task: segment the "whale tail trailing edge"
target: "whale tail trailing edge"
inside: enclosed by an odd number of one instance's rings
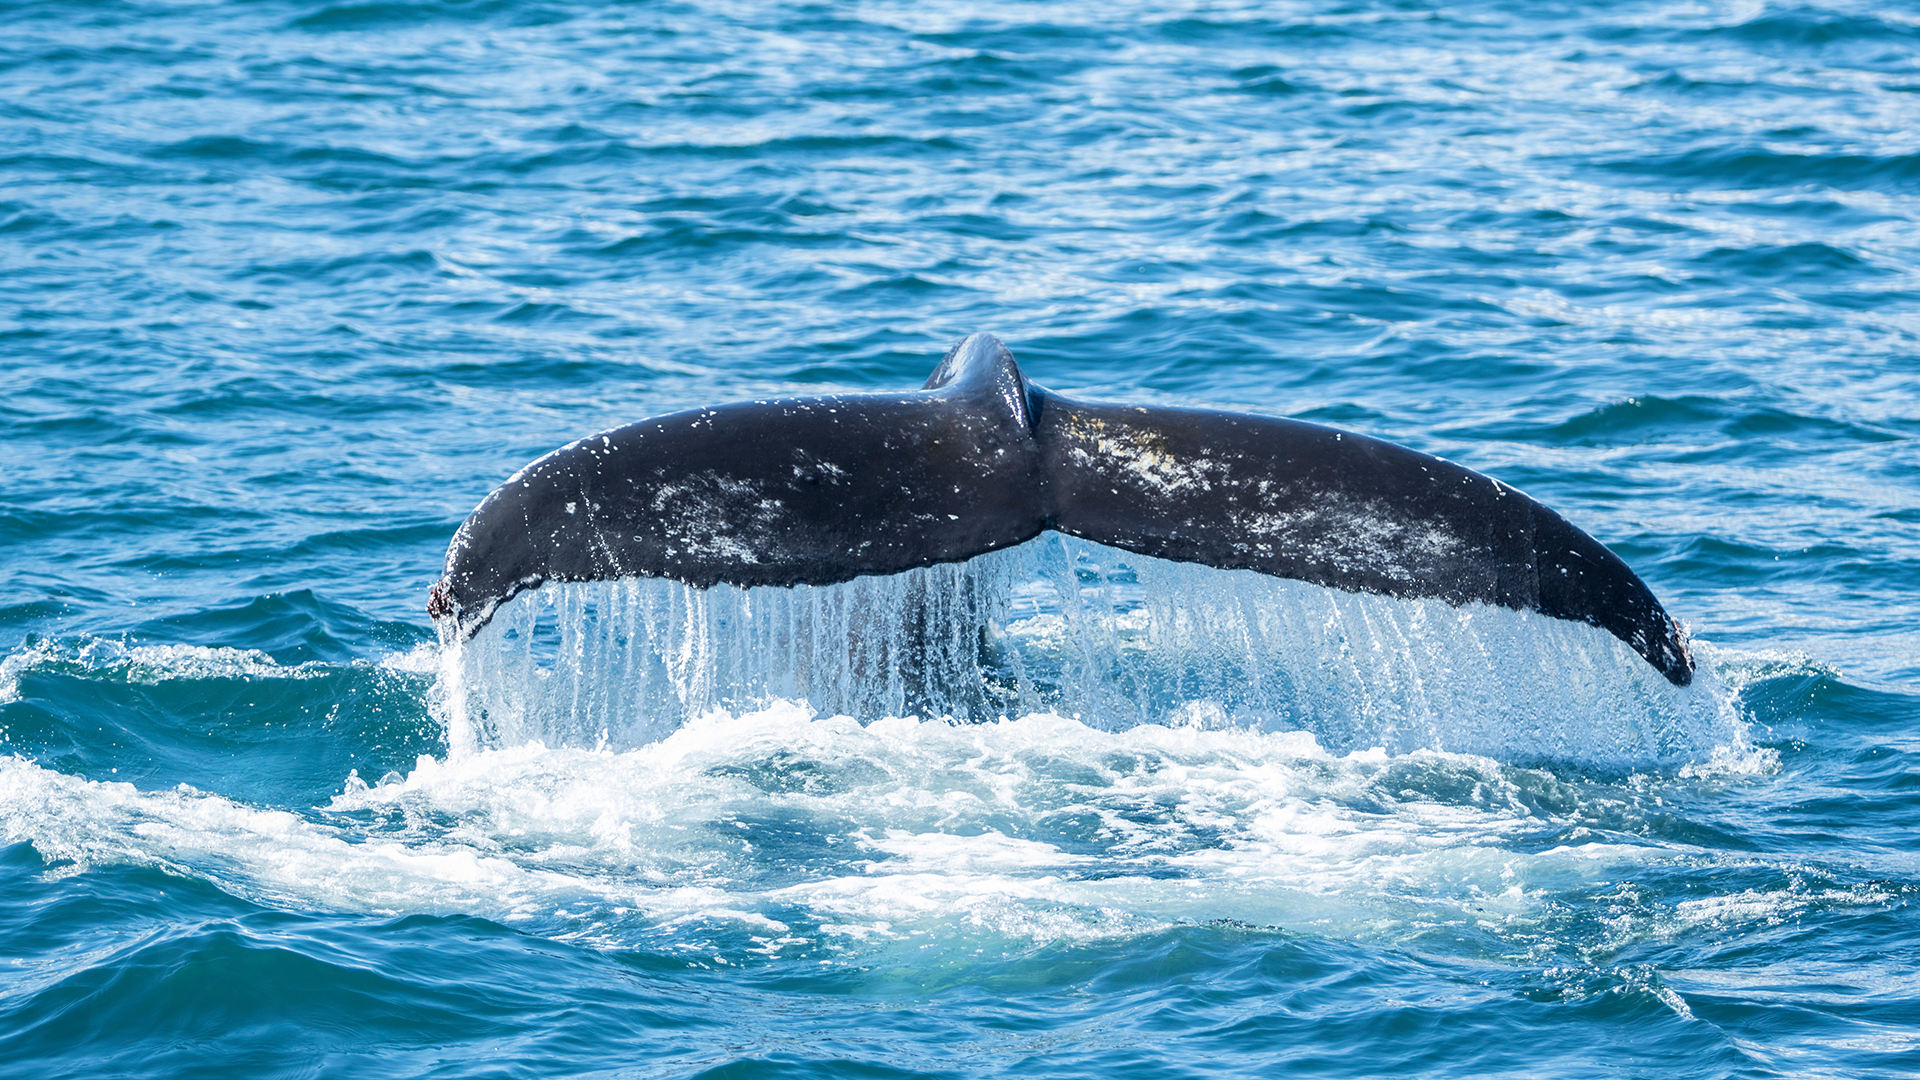
[[[1516,489],[1450,462],[1368,437],[1298,421],[1207,410],[1076,402],[1028,382],[1000,340],[978,333],[950,349],[921,391],[743,402],[656,417],[583,439],[538,459],[487,496],[456,533],[428,606],[447,640],[464,640],[486,624],[500,604],[541,583],[658,576],[693,585],[824,585],[970,558],[1024,542],[1049,529],[1153,557],[1263,573],[1354,592],[1501,606],[1599,626],[1627,644],[1676,686],[1690,682],[1693,665],[1682,633],[1644,583],[1608,548]]]

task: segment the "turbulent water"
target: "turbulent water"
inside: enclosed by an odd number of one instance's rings
[[[38,1],[0,4],[0,1071],[10,1076],[1893,1077],[1920,1075],[1920,14],[1889,4],[1639,3],[759,4]],[[453,529],[484,493],[529,459],[584,434],[671,409],[746,397],[918,387],[948,344],[977,329],[1003,336],[1035,380],[1077,397],[1231,408],[1330,423],[1440,454],[1519,486],[1616,549],[1692,631],[1701,674],[1679,690],[1599,630],[1506,611],[1359,597],[1048,538],[971,563],[821,589],[691,590],[659,581],[547,588],[520,597],[473,643],[443,651],[421,607]]]

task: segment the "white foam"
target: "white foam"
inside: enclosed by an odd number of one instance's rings
[[[1531,852],[1528,837],[1580,821],[1580,806],[1544,818],[1526,796],[1537,775],[1480,757],[1428,751],[1331,753],[1308,733],[1141,726],[1110,732],[1053,713],[974,725],[892,718],[864,725],[846,717],[816,718],[795,702],[740,715],[707,713],[652,744],[624,751],[522,745],[418,762],[408,775],[370,785],[351,779],[327,806],[305,814],[256,807],[188,788],[153,792],[61,774],[16,757],[0,759],[0,833],[82,866],[125,862],[211,879],[237,894],[288,907],[396,913],[469,912],[561,938],[739,956],[742,951],[836,955],[923,936],[954,949],[1131,935],[1186,921],[1235,920],[1355,938],[1401,940],[1436,931],[1487,934],[1515,955],[1552,934],[1561,895],[1589,892],[1647,862],[1706,856],[1669,845],[1590,840]],[[1618,814],[1619,787],[1595,795],[1603,813]]]
[[[1896,895],[1882,884],[1871,883],[1839,888],[1812,888],[1799,880],[1784,889],[1767,891],[1755,890],[1683,901],[1676,905],[1674,913],[1677,922],[1683,925],[1709,925],[1723,930],[1745,924],[1775,926],[1819,908],[1886,905],[1897,901]]]

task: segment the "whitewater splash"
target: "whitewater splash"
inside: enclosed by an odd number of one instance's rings
[[[1097,723],[1045,711],[982,722],[827,716],[794,701],[751,710],[710,709],[642,746],[564,746],[514,731],[374,780],[353,774],[318,805],[267,805],[185,784],[152,790],[0,753],[0,839],[30,841],[59,875],[105,865],[137,865],[212,881],[228,892],[273,906],[392,913],[473,913],[563,941],[674,952],[701,963],[737,964],[777,955],[861,962],[886,949],[921,950],[931,940],[952,956],[1153,932],[1188,921],[1230,920],[1358,939],[1460,938],[1485,955],[1524,956],[1568,939],[1570,914],[1561,900],[1678,860],[1709,867],[1721,856],[1668,839],[1638,840],[1681,800],[1770,766],[1736,734],[1702,765],[1608,782],[1435,749],[1330,751],[1312,732],[1184,722]],[[238,650],[131,650],[85,644],[19,653],[14,676],[62,673],[97,681],[298,681],[326,697],[319,664],[287,666]],[[1034,582],[1015,580],[1004,595],[1014,640],[1073,641],[1106,625],[1078,609],[1038,611]],[[1118,592],[1112,650],[1151,633],[1153,566],[1126,579],[1074,575],[1088,601]],[[1877,904],[1878,893],[1758,893],[1744,882],[1711,917],[1772,918],[1789,903]],[[1674,924],[1695,910],[1647,899],[1583,946],[1603,951]],[[383,661],[424,692],[425,650]],[[1619,773],[1646,754],[1643,743],[1608,761],[1596,741],[1583,759]],[[1323,617],[1354,617],[1342,598],[1321,597]],[[572,691],[565,668],[528,685]],[[1581,730],[1571,718],[1544,735],[1573,742]],[[1466,718],[1441,734],[1456,739],[1483,729]],[[591,656],[585,620],[572,628],[581,656]],[[1617,730],[1640,730],[1652,723],[1643,711]],[[1622,672],[1646,670],[1631,654],[1618,657]],[[710,659],[731,643],[708,641]]]
[[[1478,754],[1511,763],[1575,762],[1622,770],[1698,761],[1743,739],[1730,697],[1707,671],[1688,688],[1675,688],[1613,636],[1593,627],[1502,608],[1344,593],[1255,573],[1168,562],[1050,533],[1025,544],[960,563],[823,587],[694,589],[662,578],[545,586],[509,602],[479,635],[443,654],[441,684],[450,746],[456,755],[535,742],[554,747],[630,748],[654,742],[713,711],[737,715],[791,700],[822,716],[943,718],[975,722],[1053,713],[1111,732],[1143,725],[1308,733],[1331,752],[1432,750]]]
[[[648,946],[736,964],[760,955],[862,956],[885,942],[944,942],[943,953],[1141,934],[1188,921],[1232,920],[1365,939],[1492,935],[1480,948],[1515,955],[1566,934],[1566,912],[1554,897],[1634,875],[1647,863],[1714,862],[1717,854],[1633,836],[1670,811],[1662,799],[1700,783],[1678,778],[1628,786],[1573,780],[1460,754],[1328,753],[1308,734],[1139,727],[1111,733],[1050,714],[961,726],[938,721],[817,719],[791,703],[736,717],[712,713],[649,746],[623,752],[519,746],[442,760],[423,756],[410,773],[370,785],[353,778],[326,806],[304,811],[266,808],[188,786],[152,791],[69,775],[0,755],[0,837],[30,840],[44,857],[74,866],[131,864],[214,881],[230,893],[277,906],[386,913],[473,913],[545,936],[621,948]],[[1647,903],[1609,929],[1597,948],[1648,933],[1677,917],[1668,905]],[[1755,763],[1727,759],[1709,783],[1738,778]],[[1755,920],[1798,898],[1765,894]]]

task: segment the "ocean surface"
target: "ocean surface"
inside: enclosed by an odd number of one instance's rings
[[[0,1074],[10,1077],[1920,1077],[1920,8],[1869,2],[588,3],[577,0],[0,1]],[[491,487],[554,446],[655,413],[739,398],[917,388],[952,342],[982,329],[1004,337],[1031,378],[1067,395],[1297,416],[1433,452],[1518,486],[1618,551],[1692,633],[1700,675],[1678,690],[1598,630],[1510,612],[1391,601],[1132,557],[1057,537],[919,578],[750,595],[614,584],[528,593],[466,650],[443,650],[423,606],[454,528]],[[984,590],[1004,617],[989,629],[1059,677],[987,723],[946,723],[862,655],[863,633],[935,586]],[[866,613],[806,657],[768,652],[724,616],[729,603]],[[1252,612],[1292,636],[1264,652],[1246,643]]]

